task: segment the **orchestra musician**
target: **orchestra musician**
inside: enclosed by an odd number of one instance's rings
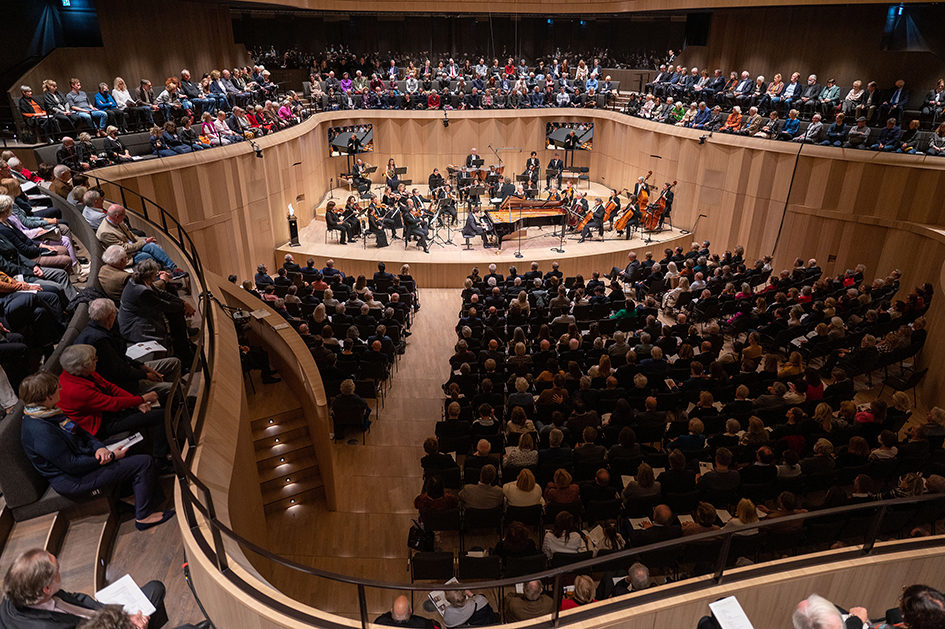
[[[583,218],[589,210],[588,201],[582,193],[572,190],[573,197],[573,201],[571,205],[571,212]]]
[[[352,170],[353,178],[356,188],[360,190],[364,186],[370,186],[370,180],[366,178],[364,172],[367,167],[361,159],[357,159]]]
[[[377,248],[387,247],[389,245],[385,229],[384,230],[383,219],[380,214],[380,209],[377,205],[377,196],[371,192],[370,197],[370,202],[367,208],[368,222],[368,232],[375,235]]]
[[[534,167],[536,171],[540,169],[540,163],[537,157],[537,151],[532,151],[530,156],[526,163],[526,170],[532,167]]]
[[[451,217],[451,224],[455,225],[458,219],[458,215],[455,203],[456,199],[452,191],[451,183],[445,182],[437,193],[441,208],[441,212]]]
[[[395,171],[397,167],[394,159],[390,158],[387,166],[386,173],[386,184],[390,187],[396,190],[400,182],[399,178]]]
[[[562,175],[564,164],[560,158],[559,153],[556,152],[546,168],[546,187],[550,189],[552,179],[556,179],[556,184],[559,189],[561,187]]]
[[[404,238],[409,241],[410,237],[415,236],[418,238],[418,245],[424,252],[429,254],[429,250],[427,241],[428,235],[428,230],[419,215],[419,211],[414,207],[412,199],[407,199],[407,208],[403,211],[404,233]]]
[[[573,150],[578,149],[580,145],[578,138],[575,131],[572,129],[564,141],[564,146],[565,150]]]
[[[341,215],[342,211],[336,208],[336,203],[333,201],[329,201],[326,207],[325,220],[326,218],[326,229],[329,231],[335,230],[340,232],[340,245],[346,245],[349,238],[351,238],[349,226],[343,219]]]
[[[463,235],[473,234],[481,236],[484,248],[490,248],[491,244],[489,243],[488,236],[494,229],[487,213],[483,216],[481,206],[473,207],[473,212],[467,216],[466,224],[463,230]]]
[[[490,165],[489,170],[486,174],[485,180],[488,186],[488,193],[490,198],[495,198],[501,186],[501,182],[502,178],[495,165]]]
[[[550,186],[549,193],[547,199],[549,201],[561,201],[561,195],[558,190],[557,186]]]
[[[441,187],[444,183],[444,179],[437,168],[434,168],[432,173],[428,179],[428,187],[431,192]]]
[[[581,234],[581,238],[578,243],[584,242],[590,235],[593,230],[598,230],[601,238],[603,238],[603,231],[605,211],[605,206],[602,199],[598,197],[595,205],[592,211],[593,213],[591,220],[585,226]]]
[[[359,216],[361,212],[361,208],[355,196],[351,195],[347,200],[342,217],[344,221],[349,227],[349,239],[354,241],[360,236],[362,227],[360,221]]]
[[[397,192],[389,189],[385,195],[384,200],[384,204],[387,208],[382,221],[383,227],[391,230],[393,239],[396,240],[400,239],[396,230],[404,228],[401,203],[403,200]]]
[[[474,161],[475,162],[481,159],[478,155],[476,148],[472,148],[470,154],[466,157],[465,165],[467,168],[471,168],[475,167]]]
[[[671,189],[671,183],[665,182],[660,196],[665,200],[665,206],[663,212],[660,217],[658,229],[662,230],[665,219],[669,217],[671,213],[672,205],[674,198],[674,193]]]
[[[641,176],[642,177],[638,177],[638,181],[634,187],[634,197],[638,198],[640,194],[641,190],[645,190],[649,196],[650,189],[648,185],[645,180],[645,177]],[[640,208],[642,210],[646,208]]]
[[[565,189],[562,194],[568,205],[574,201],[576,191],[571,181],[569,181]]]
[[[523,172],[523,176],[527,178],[524,184],[525,191],[529,198],[534,197],[537,192],[539,174],[537,169],[533,163]]]
[[[613,202],[615,206],[610,215],[610,229],[613,230],[614,222],[619,214],[621,206],[617,190],[612,190],[607,202],[606,206]]]

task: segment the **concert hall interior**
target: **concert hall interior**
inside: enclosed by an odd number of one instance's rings
[[[177,629],[515,626],[521,628],[945,628],[945,332],[945,174],[945,5],[921,2],[774,0],[517,0],[453,6],[427,0],[38,0],[5,6],[0,77],[0,386],[0,628]]]

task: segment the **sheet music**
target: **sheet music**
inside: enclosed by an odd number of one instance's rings
[[[161,344],[152,341],[133,344],[126,349],[126,356],[132,360],[136,360],[148,354],[167,351]]]
[[[744,611],[735,597],[731,596],[708,604],[715,618],[723,629],[754,629],[750,621]]]
[[[133,615],[140,611],[147,616],[154,614],[156,609],[130,575],[126,575],[96,593],[95,597],[98,602],[108,604],[122,605],[126,613]]]

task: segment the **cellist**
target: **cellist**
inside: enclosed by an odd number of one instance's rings
[[[596,204],[592,211],[591,218],[584,226],[579,243],[584,242],[590,235],[593,230],[598,230],[601,238],[603,239],[603,231],[605,212],[605,207],[602,199],[598,197],[596,200]]]
[[[619,214],[621,204],[619,200],[618,191],[614,189],[605,205],[608,211],[605,215],[605,222],[609,220],[610,224],[610,229],[613,230],[616,218]],[[610,207],[612,203],[614,207]]]
[[[669,182],[665,182],[660,197],[664,200],[665,204],[662,214],[660,216],[658,229],[661,231],[663,227],[664,220],[670,216],[675,193],[672,190],[672,186]]]

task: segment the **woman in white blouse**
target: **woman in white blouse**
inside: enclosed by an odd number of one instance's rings
[[[516,507],[526,507],[544,503],[541,490],[537,485],[533,473],[528,469],[523,469],[519,474],[516,481],[508,483],[503,486],[503,491],[508,505]]]
[[[150,127],[154,125],[152,110],[150,106],[138,106],[135,99],[130,93],[122,77],[115,77],[113,84],[113,88],[111,94],[115,101],[118,109],[127,113],[133,116],[134,120],[144,126]]]
[[[575,528],[572,514],[566,511],[560,511],[556,517],[553,529],[545,534],[542,546],[542,550],[550,561],[555,553],[564,553],[573,554],[586,551],[586,544],[582,534]]]

